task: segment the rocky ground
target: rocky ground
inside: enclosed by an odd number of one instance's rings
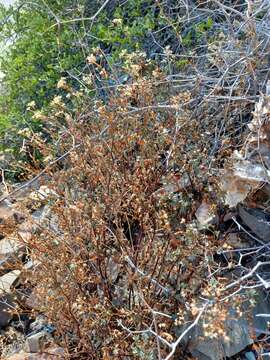
[[[26,280],[22,275],[24,270],[35,271],[36,264],[32,261],[27,248],[27,243],[35,225],[39,223],[45,223],[49,213],[48,207],[43,205],[32,213],[31,222],[20,213],[18,204],[27,197],[34,202],[37,197],[41,197],[42,203],[46,198],[47,187],[36,183],[31,187],[18,192],[8,200],[4,200],[1,204],[0,210],[1,224],[6,223],[11,220],[19,223],[19,231],[2,238],[0,242],[1,275],[0,279],[1,293],[0,316],[1,338],[1,359],[11,360],[36,359],[65,359],[64,350],[56,344],[54,337],[54,327],[47,323],[45,316],[39,312],[39,305],[35,295],[35,289],[27,289]],[[269,333],[268,323],[263,316],[258,318],[257,314],[270,314],[270,301],[262,291],[257,298],[256,303],[245,308],[244,315],[240,316],[232,306],[230,315],[226,321],[226,325],[229,341],[211,340],[201,340],[202,330],[199,326],[189,335],[188,346],[194,357],[200,360],[221,360],[220,353],[222,353],[229,359],[254,360],[258,358],[257,348],[261,351],[260,343]],[[227,232],[227,245],[235,248],[251,246],[251,242],[239,231]],[[203,227],[207,220],[204,216],[205,205],[203,203],[197,212],[197,217]],[[228,213],[224,223],[228,226],[231,221],[232,214]],[[242,217],[242,224],[250,220],[246,220],[242,212],[238,216]],[[255,332],[251,335],[250,329]]]
[[[54,329],[52,325],[48,324],[45,317],[42,313],[38,313],[39,309],[39,305],[35,297],[35,289],[27,289],[27,280],[21,276],[23,272],[35,271],[36,264],[30,259],[27,247],[27,242],[31,236],[33,230],[34,224],[45,221],[46,208],[42,206],[31,214],[31,218],[27,219],[18,209],[18,204],[28,196],[29,200],[39,197],[43,200],[46,198],[46,188],[36,183],[24,190],[17,192],[15,196],[1,202],[0,213],[1,221],[1,225],[9,223],[18,226],[18,231],[12,232],[6,236],[2,236],[0,243],[0,265],[1,269],[0,286],[0,320],[1,334],[0,339],[1,359],[19,360],[28,359],[59,359],[64,358],[64,351],[61,347],[57,346],[53,338]]]

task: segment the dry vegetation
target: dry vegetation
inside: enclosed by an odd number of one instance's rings
[[[151,75],[155,80],[140,76],[131,84],[117,90],[108,103],[98,102],[87,104],[87,108],[74,119],[67,116],[68,128],[61,146],[63,153],[76,147],[55,177],[51,187],[56,194],[51,198],[51,211],[57,219],[57,229],[41,229],[29,245],[32,251],[31,256],[41,262],[35,274],[39,284],[40,297],[47,315],[70,346],[75,345],[79,358],[88,357],[90,352],[94,358],[137,356],[150,359],[165,356],[167,341],[173,346],[175,327],[187,313],[196,316],[197,296],[203,290],[212,292],[206,278],[213,263],[212,254],[216,246],[215,235],[200,235],[191,220],[202,197],[211,197],[208,188],[198,176],[203,174],[207,142],[198,124],[190,119],[190,93],[175,95],[171,85],[157,69]],[[139,330],[143,335],[127,336]],[[164,339],[157,340],[155,333],[159,333]],[[196,137],[197,141],[196,148],[191,146]],[[55,111],[60,111],[57,104]]]
[[[30,276],[26,271],[21,291],[32,289],[39,304],[38,308],[56,328],[55,339],[65,348],[68,359],[191,359],[187,349],[189,334],[198,322],[202,322],[206,337],[226,337],[223,326],[231,301],[239,305],[255,294],[249,291],[266,285],[258,278],[253,278],[257,269],[267,266],[268,247],[263,244],[249,251],[230,249],[226,243],[223,216],[227,210],[223,203],[223,195],[219,187],[222,170],[234,150],[242,147],[248,133],[247,124],[251,121],[255,103],[265,89],[269,70],[268,58],[269,44],[269,4],[265,1],[240,4],[240,2],[216,1],[179,2],[174,6],[170,1],[162,3],[163,14],[172,27],[176,9],[180,15],[179,21],[184,24],[186,33],[194,22],[199,23],[211,16],[213,33],[211,42],[201,34],[194,48],[189,44],[184,55],[177,53],[177,43],[163,49],[164,60],[159,66],[142,52],[121,55],[124,65],[111,67],[103,50],[99,48],[92,49],[85,59],[86,66],[80,79],[76,74],[76,69],[58,82],[58,94],[46,110],[37,110],[34,103],[27,104],[29,113],[44,123],[43,134],[25,133],[24,146],[34,166],[33,149],[38,149],[44,160],[45,168],[41,171],[51,177],[46,182],[51,191],[46,203],[47,215],[43,222],[35,225],[35,232],[27,244],[30,258],[37,264]],[[215,216],[215,223],[204,229],[199,228],[194,214],[202,203],[209,204]],[[176,73],[174,65],[183,55],[188,62],[183,69]],[[110,76],[117,82],[118,76],[129,73],[126,82],[109,86]],[[33,203],[27,199],[22,206],[23,211],[33,210]],[[79,90],[74,88],[74,78],[82,85]],[[238,227],[232,222],[230,229]],[[176,39],[181,42],[183,34]]]
[[[32,258],[38,265],[31,277],[32,286],[36,284],[34,293],[40,304],[39,308],[56,327],[59,341],[73,358],[85,359],[116,358],[170,359],[176,356],[189,356],[185,349],[177,345],[189,342],[184,331],[189,332],[202,316],[206,337],[224,337],[223,324],[235,286],[226,287],[230,277],[224,277],[234,267],[225,260],[225,264],[214,256],[222,247],[225,238],[221,237],[218,230],[222,222],[221,193],[218,186],[219,175],[215,169],[210,169],[208,154],[212,147],[208,134],[214,130],[192,116],[190,91],[178,93],[158,68],[153,70],[149,64],[136,65],[133,81],[128,85],[119,87],[111,93],[109,101],[88,100],[73,118],[60,97],[53,101],[51,110],[46,119],[57,130],[58,145],[57,150],[64,154],[64,160],[59,159],[57,172],[51,173],[49,206],[50,210],[49,221],[38,226],[35,235],[28,243]],[[200,232],[196,222],[195,212],[202,202],[212,204],[213,213],[217,214],[216,226]],[[69,94],[71,99],[84,96],[72,90],[62,78],[58,85]],[[234,295],[234,302],[243,303],[249,294]],[[48,146],[42,150],[50,154],[54,151]],[[222,166],[222,156],[216,161],[216,166]]]

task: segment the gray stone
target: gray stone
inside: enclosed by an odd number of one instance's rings
[[[0,202],[0,221],[2,222],[14,215],[14,208],[13,210],[12,205],[8,200],[4,200]]]
[[[16,260],[19,257],[23,255],[25,249],[25,245],[22,243],[13,238],[5,238],[1,240],[0,241],[0,270],[6,270],[6,269],[11,263],[13,264]]]
[[[195,214],[196,217],[198,222],[201,227],[207,227],[217,222],[217,217],[214,208],[213,204],[208,203],[206,202],[202,202]]]
[[[13,316],[12,309],[15,305],[14,298],[14,296],[10,294],[8,294],[0,296],[0,328],[5,328],[9,323],[12,320]]]
[[[44,328],[47,323],[46,318],[42,315],[38,315],[33,323],[31,323],[30,328],[33,332],[40,332],[43,328],[44,330]]]
[[[241,236],[238,235],[240,234],[236,232],[234,233],[229,233],[226,237],[226,245],[228,245],[234,249],[240,249],[247,248],[251,246],[252,246],[252,242],[248,241]]]
[[[258,237],[265,242],[268,242],[270,238],[270,214],[266,213],[259,209],[247,208],[242,207],[244,206],[239,206],[238,209],[239,215],[244,224]]]
[[[48,228],[59,235],[58,219],[56,215],[52,213],[50,206],[46,205],[42,207],[32,213],[32,218],[34,222],[32,230],[35,231],[39,231],[39,229],[40,229],[38,225],[42,225],[42,227],[44,227]]]
[[[24,269],[28,271],[31,270],[35,270],[40,264],[40,262],[39,261],[30,259],[23,267]]]
[[[11,219],[14,220],[17,224],[22,222],[24,219],[24,215],[20,212],[15,209],[13,205],[9,200],[5,199],[5,200],[0,201],[0,222],[1,224],[5,224],[7,221]]]
[[[53,345],[47,348],[46,348],[44,353],[31,353],[23,351],[21,351],[6,358],[5,360],[62,360],[66,359],[64,349],[53,344]]]
[[[41,221],[39,220],[43,218],[41,217],[45,215],[43,215],[45,210],[46,213],[46,209],[48,212],[47,207],[48,206],[42,206],[36,210],[32,213],[32,218],[36,221]]]
[[[0,241],[0,259],[5,258],[8,256],[10,256],[16,254],[20,249],[24,248],[24,245],[17,241],[16,239],[12,238],[5,238],[1,240]]]
[[[0,297],[1,295],[10,294],[11,292],[12,286],[14,286],[16,282],[17,282],[21,272],[20,270],[14,270],[0,277]]]
[[[12,288],[16,283],[17,282],[20,275],[20,271],[18,270],[14,270],[0,277],[0,328],[7,326],[9,322],[12,318],[13,317],[12,310],[13,309],[15,305],[14,300],[14,296],[12,293]]]
[[[31,240],[32,236],[33,228],[32,230],[32,225],[31,221],[27,221],[25,222],[19,226],[18,230],[18,234],[21,240],[26,244]]]
[[[225,331],[226,337],[220,337],[217,339],[208,338],[204,336],[202,326],[198,326],[188,335],[188,346],[193,356],[201,360],[220,360],[227,357],[231,357],[239,353],[254,342],[254,338],[258,337],[259,335],[268,333],[267,319],[261,317],[257,317],[256,314],[263,313],[270,313],[270,302],[265,297],[263,293],[261,292],[256,300],[255,306],[246,302],[242,304],[242,316],[238,315],[235,309],[231,308],[226,321],[225,319]]]
[[[249,351],[250,352],[246,352],[245,355],[246,360],[256,360],[256,358],[253,352]]]
[[[30,353],[35,353],[42,352],[42,350],[46,341],[48,338],[48,334],[45,332],[42,331],[28,337],[27,336],[25,348],[26,346],[26,351]]]

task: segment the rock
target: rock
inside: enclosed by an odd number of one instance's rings
[[[32,228],[32,223],[29,221],[27,221],[25,222],[19,226],[18,230],[18,234],[21,240],[23,240],[23,242],[27,244],[30,240],[31,240],[33,231]]]
[[[258,102],[256,103],[252,121],[248,124],[249,132],[246,139],[244,139],[242,149],[233,151],[233,154],[222,172],[220,184],[221,190],[223,191],[226,204],[230,207],[235,207],[238,203],[243,202],[246,198],[254,189],[258,189],[262,183],[270,183],[270,171],[268,170],[270,166],[270,152],[269,141],[270,137],[269,128],[270,100],[270,96],[261,96]]]
[[[268,242],[270,238],[270,214],[263,211],[259,209],[253,208],[245,208],[242,206],[238,206],[238,209],[239,215],[243,223],[258,237],[265,242]]]
[[[5,238],[1,240],[0,241],[0,269],[5,269],[6,265],[11,263],[12,262],[18,257],[23,254],[25,248],[24,244],[21,243],[14,238]]]
[[[248,182],[244,179],[235,176],[234,172],[235,170],[230,171],[226,170],[226,172],[222,173],[220,186],[222,191],[224,192],[224,196],[225,204],[229,206],[231,208],[237,206],[237,204],[245,200],[248,195],[251,191],[257,184],[257,182],[255,183],[250,181]]]
[[[49,205],[45,205],[36,210],[32,213],[32,217],[34,221],[33,228],[34,231],[38,230],[39,226],[37,225],[42,225],[42,227],[46,227],[55,232],[59,235],[58,220],[58,219],[56,215],[52,213],[51,207]]]
[[[226,213],[223,218],[223,222],[226,222],[232,220],[234,216],[235,218],[236,214],[236,213],[230,211]]]
[[[31,270],[33,270],[37,268],[40,264],[40,262],[39,261],[30,259],[26,264],[24,264],[23,268],[28,271]]]
[[[246,352],[245,355],[245,359],[248,360],[256,360],[256,358],[253,352],[249,351],[250,352]]]
[[[5,358],[1,360],[64,360],[65,358],[64,352],[63,348],[53,345],[45,349],[44,353],[30,353],[23,351]]]
[[[36,319],[35,320],[35,321],[30,324],[30,329],[34,332],[39,332],[44,329],[44,328],[46,325],[47,324],[46,319],[43,315],[37,315]]]
[[[16,253],[21,249],[24,248],[24,245],[18,242],[16,239],[12,238],[5,238],[1,240],[0,241],[0,259],[7,258],[5,257],[13,255]]]
[[[13,306],[14,308],[14,296],[11,292],[12,288],[14,285],[18,280],[20,274],[20,270],[14,270],[0,277],[0,328],[7,326],[13,316],[12,311]]]
[[[217,217],[215,212],[215,208],[213,204],[210,204],[206,202],[202,202],[202,203],[197,210],[195,214],[196,217],[199,223],[202,227],[206,227],[210,225],[215,223],[217,221]]]
[[[267,319],[257,317],[256,314],[261,313],[270,313],[270,303],[266,298],[262,291],[256,299],[256,305],[253,307],[251,302],[242,304],[242,312],[244,315],[240,316],[233,307],[229,310],[229,315],[225,321],[225,332],[227,340],[226,341],[225,336],[218,338],[208,338],[203,335],[203,329],[201,325],[196,327],[189,335],[188,347],[193,356],[201,360],[221,360],[227,357],[229,358],[239,353],[248,346],[254,343],[255,339],[262,334],[267,334],[268,330]]]
[[[37,353],[42,351],[44,347],[45,342],[48,340],[48,335],[46,332],[42,331],[35,334],[28,337],[27,336],[25,348],[28,353]]]
[[[13,317],[12,309],[15,305],[14,298],[15,297],[10,294],[5,295],[1,296],[0,297],[0,328],[3,328],[7,326],[12,319]]]
[[[11,292],[12,286],[14,286],[16,282],[17,282],[21,272],[19,271],[21,270],[14,270],[0,277],[0,295],[3,294],[8,294]]]
[[[250,242],[247,241],[241,238],[238,233],[230,233],[226,236],[226,240],[225,244],[228,245],[234,249],[240,249],[247,248],[251,246]]]
[[[113,283],[116,281],[116,280],[120,272],[119,266],[120,265],[111,258],[109,258],[108,263],[108,277],[112,284]]]
[[[50,196],[58,197],[57,196],[57,194],[53,190],[48,187],[44,185],[43,185],[39,187],[40,188],[34,191],[29,194],[29,198],[35,201],[37,200],[41,201],[45,200]]]
[[[0,222],[2,223],[9,218],[13,216],[15,212],[13,208],[11,203],[7,200],[4,200],[0,202]]]
[[[47,206],[41,206],[41,207],[37,209],[32,213],[32,217],[35,221],[39,222],[44,216],[44,211],[45,213],[49,211],[49,207]]]
[[[24,215],[15,209],[12,204],[9,200],[5,199],[5,200],[0,201],[0,223],[3,224],[7,222],[7,220],[11,219],[14,220],[18,224],[24,221]]]

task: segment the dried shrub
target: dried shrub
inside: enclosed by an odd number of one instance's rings
[[[55,124],[65,117],[66,129],[57,149],[70,155],[52,176],[49,220],[40,224],[36,235],[30,240],[31,257],[39,264],[31,278],[36,285],[34,293],[40,308],[57,328],[57,332],[73,358],[143,358],[155,359],[168,353],[167,341],[172,342],[182,325],[199,313],[199,295],[203,290],[216,295],[216,285],[208,283],[207,275],[214,262],[212,255],[218,246],[215,235],[211,232],[202,233],[198,231],[194,216],[196,210],[202,199],[213,200],[214,177],[209,175],[208,169],[205,165],[209,145],[202,131],[204,125],[191,119],[189,106],[190,94],[187,92],[176,94],[160,72],[155,70],[155,81],[150,81],[149,76],[140,74],[132,83],[115,91],[108,102],[87,100],[85,108],[73,118],[64,111],[60,116],[50,115]],[[165,341],[159,341],[151,331],[159,334]]]

